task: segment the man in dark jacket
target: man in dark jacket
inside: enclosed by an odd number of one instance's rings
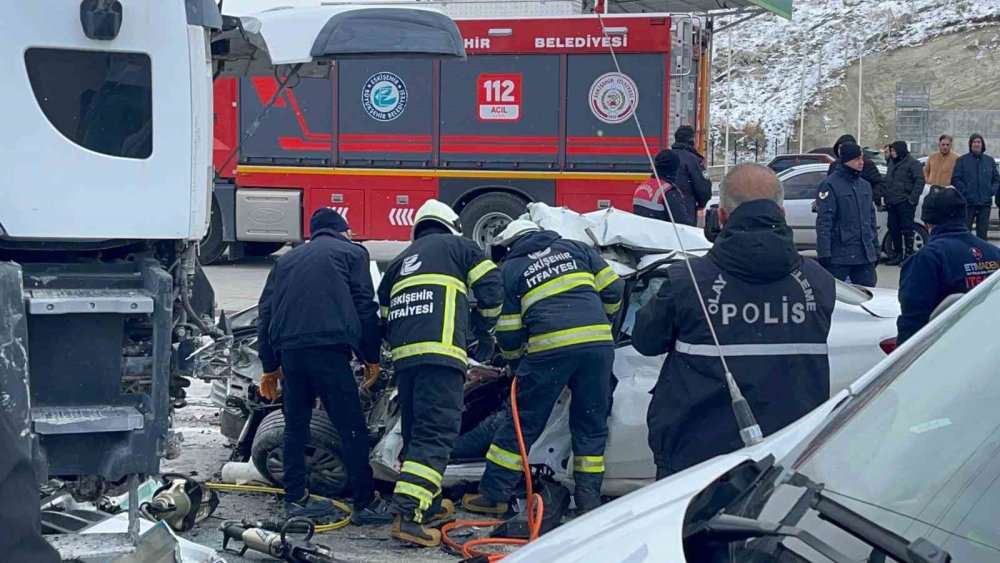
[[[879,170],[876,164],[868,158],[864,156],[863,161],[863,167],[861,171],[861,178],[865,180],[870,184],[873,198],[873,202],[877,207],[882,205],[881,195],[885,179]],[[831,163],[828,169],[828,175],[833,173],[836,168],[843,162],[839,151],[841,146],[845,143],[852,143],[857,144],[857,141],[853,135],[845,134],[838,138],[833,147],[833,152],[839,158],[835,162]]]
[[[877,280],[876,267],[878,261],[876,211],[872,199],[870,184],[861,177],[863,160],[861,148],[856,143],[844,143],[840,148],[843,162],[819,185],[817,197],[817,252],[820,263],[837,279],[874,288]]]
[[[1000,269],[1000,248],[973,235],[966,225],[966,201],[960,192],[952,188],[932,187],[924,201],[921,218],[931,232],[929,241],[921,250],[903,264],[898,295],[902,313],[897,320],[897,343],[902,344],[928,323],[935,308],[949,295],[966,293]]]
[[[637,187],[633,199],[633,213],[641,216],[670,222],[672,218],[677,224],[696,225],[696,219],[687,203],[685,194],[675,186],[680,163],[677,150],[664,149],[657,154],[655,160],[655,174]]]
[[[689,259],[694,281],[685,264],[672,265],[656,295],[638,311],[631,342],[639,353],[649,356],[669,353],[655,387],[647,416],[649,440],[660,479],[718,455],[743,447],[724,370],[694,284],[698,286],[731,373],[746,398],[765,436],[790,424],[829,398],[829,370],[827,342],[835,299],[834,278],[811,259],[800,257],[782,211],[783,187],[771,170],[756,164],[740,164],[731,170],[720,185],[720,218],[724,228],[706,257]]]
[[[41,520],[39,506],[39,490],[30,460],[18,443],[18,435],[6,409],[0,409],[0,503],[0,531],[0,561],[42,563],[56,563],[61,561],[59,554],[41,535]]]
[[[674,137],[675,141],[671,148],[676,152],[679,159],[679,166],[674,184],[684,194],[685,204],[692,222],[686,224],[695,225],[698,210],[703,209],[712,196],[712,181],[708,178],[704,163],[704,158],[695,147],[695,131],[691,126],[681,125],[675,132]]]
[[[283,454],[286,511],[289,517],[302,516],[320,519],[333,513],[332,503],[310,497],[306,488],[305,450],[313,408],[317,395],[343,442],[342,457],[346,466],[353,496],[353,522],[357,524],[385,524],[392,520],[387,505],[375,495],[366,424],[358,397],[358,386],[351,366],[352,350],[369,365],[378,363],[380,354],[379,322],[367,251],[347,238],[348,224],[336,211],[323,207],[314,213],[309,224],[311,240],[278,258],[268,277],[259,301],[258,350],[264,373],[259,390],[264,398],[276,398],[278,382],[282,385],[282,407],[285,419]]]
[[[542,230],[529,220],[519,220],[511,223],[493,243],[507,251],[502,267],[505,299],[496,335],[503,356],[511,362],[518,379],[517,397],[523,441],[528,451],[541,433],[563,389],[568,387],[573,395],[569,423],[572,439],[575,502],[580,513],[599,507],[604,471],[604,453],[607,437],[607,418],[610,401],[614,345],[610,319],[621,307],[624,284],[595,250],[579,242],[561,238],[556,232]],[[508,498],[523,475],[522,461],[513,419],[507,418],[497,432],[487,454],[487,466],[476,495],[466,495],[462,506],[473,512],[502,515],[507,510]]]
[[[432,547],[440,544],[441,532],[429,526],[432,522],[448,519],[454,512],[454,505],[442,496],[443,473],[460,434],[464,401],[463,387],[468,361],[467,342],[470,321],[477,326],[479,341],[490,340],[503,303],[503,286],[497,265],[485,257],[476,242],[462,236],[457,214],[444,203],[431,199],[424,203],[416,213],[412,234],[413,242],[389,264],[377,290],[398,384],[404,459],[392,498],[393,524],[391,534],[393,538],[419,546]],[[470,317],[469,295],[474,292],[477,307]]]
[[[995,160],[986,153],[985,141],[980,134],[972,134],[969,141],[969,153],[959,157],[953,172],[952,183],[962,194],[967,202],[967,226],[971,229],[974,221],[976,226],[976,236],[987,241],[991,203],[991,199],[1000,192],[1000,180]]]
[[[887,262],[888,265],[899,265],[914,252],[914,220],[915,210],[923,191],[925,184],[923,168],[919,162],[911,156],[906,143],[902,141],[897,141],[891,144],[888,172],[882,195],[888,212],[888,235],[890,239],[890,258]]]

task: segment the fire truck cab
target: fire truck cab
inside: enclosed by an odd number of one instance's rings
[[[670,146],[672,131],[684,123],[694,126],[702,144],[706,127],[710,28],[708,20],[684,15],[661,14],[457,20],[469,59],[440,61],[385,58],[337,61],[327,78],[294,77],[283,91],[272,77],[220,79],[215,82],[215,162],[217,174],[209,233],[201,244],[202,262],[216,261],[229,247],[231,259],[246,254],[269,254],[287,243],[308,239],[308,219],[316,208],[327,206],[342,212],[360,239],[408,240],[416,208],[432,197],[451,204],[460,214],[465,233],[483,246],[530,202],[539,201],[584,212],[612,206],[630,211],[634,187],[649,175],[646,145],[652,153]],[[257,117],[270,102],[272,106],[263,119]]]

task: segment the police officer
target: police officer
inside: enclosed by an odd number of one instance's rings
[[[820,185],[817,196],[817,250],[819,261],[837,279],[874,288],[877,280],[876,268],[878,259],[876,211],[873,201],[871,184],[861,177],[864,161],[861,148],[856,143],[846,142],[839,147],[841,163]]]
[[[667,149],[659,152],[654,159],[655,174],[638,186],[634,193],[633,202],[633,213],[640,216],[666,221],[673,221],[679,224],[694,225],[696,221],[696,217],[689,208],[685,199],[685,194],[679,189],[675,187],[680,161],[676,151]]]
[[[343,442],[343,456],[353,495],[353,523],[358,524],[387,524],[391,519],[387,504],[376,496],[370,464],[368,436],[351,362],[353,349],[370,367],[378,364],[380,352],[379,324],[373,286],[369,270],[369,255],[363,247],[350,241],[348,224],[335,210],[320,207],[313,215],[309,224],[311,240],[278,258],[268,277],[259,302],[258,351],[264,372],[260,387],[261,396],[275,399],[281,382],[285,423],[283,451],[285,504],[288,517],[302,516],[321,519],[332,514],[334,508],[331,502],[310,497],[306,488],[305,451],[313,408],[317,394]]]
[[[603,472],[614,348],[609,317],[621,308],[623,284],[608,264],[591,248],[579,242],[563,239],[553,231],[544,231],[530,221],[520,220],[511,223],[493,244],[508,250],[502,266],[505,294],[503,309],[497,328],[497,342],[504,358],[512,362],[518,379],[516,399],[524,442],[528,450],[540,434],[563,388],[568,386],[572,394],[569,422],[574,456],[575,501],[579,511],[585,512],[599,506]],[[487,454],[487,467],[479,487],[479,494],[465,496],[463,506],[469,511],[488,514],[501,514],[506,510],[508,498],[522,476],[522,462],[512,417],[507,416],[498,430]]]
[[[416,212],[412,243],[388,267],[378,289],[378,294],[398,384],[404,451],[404,460],[392,501],[393,521],[392,538],[429,548],[440,544],[441,533],[424,525],[430,522],[447,519],[455,512],[452,502],[441,498],[442,474],[459,436],[464,399],[463,384],[468,361],[466,336],[470,317],[470,296],[473,291],[476,299],[475,325],[488,333],[477,335],[480,340],[488,340],[501,310],[503,298],[499,271],[474,242],[462,236],[457,215],[450,207],[436,200],[429,200]]]
[[[928,323],[933,310],[950,294],[965,294],[1000,268],[1000,249],[971,233],[966,222],[967,201],[957,189],[934,186],[924,199],[921,218],[930,231],[930,238],[927,244],[903,264],[898,295],[902,312],[897,321],[897,343],[902,344]]]
[[[775,174],[764,166],[745,163],[732,168],[721,184],[719,216],[724,228],[707,256],[690,260],[694,281],[685,264],[672,265],[656,295],[638,311],[631,343],[640,354],[652,356],[670,352],[655,387],[647,416],[649,439],[659,479],[718,455],[743,447],[722,365],[699,299],[704,299],[725,359],[766,436],[791,423],[829,398],[829,371],[827,341],[835,298],[834,278],[816,263],[798,254],[782,210],[783,190]]]

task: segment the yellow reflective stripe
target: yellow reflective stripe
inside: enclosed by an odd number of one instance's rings
[[[425,488],[400,480],[396,482],[394,494],[400,494],[405,495],[418,499],[419,510],[422,511],[430,507],[435,494]]]
[[[442,274],[421,274],[408,277],[397,282],[393,285],[390,294],[391,296],[395,296],[398,292],[411,287],[422,285],[435,285],[453,288],[466,295],[467,291],[466,284],[459,279],[454,277]]]
[[[588,273],[575,273],[562,276],[541,285],[527,292],[521,299],[521,307],[522,313],[527,311],[530,306],[545,298],[550,297],[580,286],[595,287],[594,276]]]
[[[480,308],[479,311],[480,315],[486,318],[495,318],[499,316],[502,310],[502,306],[498,306],[493,308]]]
[[[523,328],[523,322],[520,314],[515,314],[511,315],[502,315],[500,316],[495,329],[499,332],[515,331]]]
[[[456,290],[452,287],[448,287],[445,292],[444,321],[441,340],[442,344],[447,345],[453,345],[454,341],[456,301]]]
[[[439,342],[423,342],[404,345],[391,350],[392,360],[399,360],[419,355],[428,354],[437,354],[452,357],[466,363],[468,362],[467,354],[464,350],[456,346],[443,344]]]
[[[620,310],[622,305],[622,301],[620,300],[611,304],[604,304],[604,310],[608,315],[615,313]]]
[[[389,311],[389,307],[387,306],[381,306],[380,309],[380,316],[383,318],[387,318]]]
[[[522,471],[523,469],[520,455],[503,449],[492,443],[487,454],[486,459],[504,468],[514,471]]]
[[[439,490],[440,490],[443,477],[441,474],[430,467],[413,461],[405,461],[402,466],[401,472],[415,475],[430,482]]]
[[[522,344],[519,348],[509,351],[501,348],[501,357],[507,360],[515,360],[523,356],[526,350],[526,346]]]
[[[596,290],[599,291],[603,290],[615,281],[619,279],[619,277],[613,270],[610,265],[599,272],[595,277]]]
[[[574,458],[574,471],[585,473],[601,473],[605,471],[604,456],[579,456]]]
[[[489,259],[485,259],[468,272],[467,281],[468,285],[471,286],[481,279],[485,274],[497,268],[496,264]]]
[[[604,341],[613,342],[610,324],[601,324],[568,329],[529,337],[527,348],[528,354],[579,344]]]

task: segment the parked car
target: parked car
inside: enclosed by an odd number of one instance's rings
[[[804,164],[831,163],[836,160],[834,157],[823,153],[807,153],[803,154],[788,154],[776,156],[766,165],[777,173],[779,173],[790,168]]]
[[[507,561],[829,561],[988,562],[1000,560],[1000,533],[995,510],[1000,500],[1000,408],[1000,382],[995,375],[1000,341],[983,331],[1000,312],[1000,276],[993,276],[961,299],[864,376],[804,418],[753,446],[709,460],[567,523],[513,553]]]
[[[614,325],[616,344],[614,372],[618,380],[610,416],[603,495],[621,496],[653,482],[656,468],[647,444],[646,414],[652,389],[666,356],[644,357],[631,347],[631,331],[638,308],[653,296],[664,278],[666,267],[682,258],[681,243],[690,255],[703,255],[711,245],[696,227],[678,226],[680,241],[663,222],[612,209],[586,214],[529,203],[529,217],[544,228],[560,232],[563,236],[597,246],[626,283],[625,303]],[[232,319],[235,344],[229,354],[234,366],[226,381],[216,382],[218,404],[224,407],[222,433],[235,442],[234,459],[252,460],[258,470],[276,484],[281,485],[281,435],[284,423],[279,402],[262,401],[257,390],[261,371],[254,349],[253,309]],[[859,288],[838,282],[830,337],[831,393],[841,391],[893,349],[899,306],[895,290]],[[371,389],[361,393],[373,447],[372,466],[377,478],[393,482],[398,476],[402,439],[391,363],[386,356],[381,380]],[[307,461],[310,472],[310,489],[324,495],[342,493],[347,477],[339,457],[339,439],[322,410],[313,415]],[[493,366],[472,365],[467,382],[462,427],[463,437],[504,406],[511,379]],[[568,392],[564,392],[529,457],[532,464],[547,465],[560,483],[572,483]],[[445,471],[443,486],[451,487],[481,480],[489,438],[481,446],[481,454],[454,460]],[[357,365],[358,376],[363,379],[363,368]]]

